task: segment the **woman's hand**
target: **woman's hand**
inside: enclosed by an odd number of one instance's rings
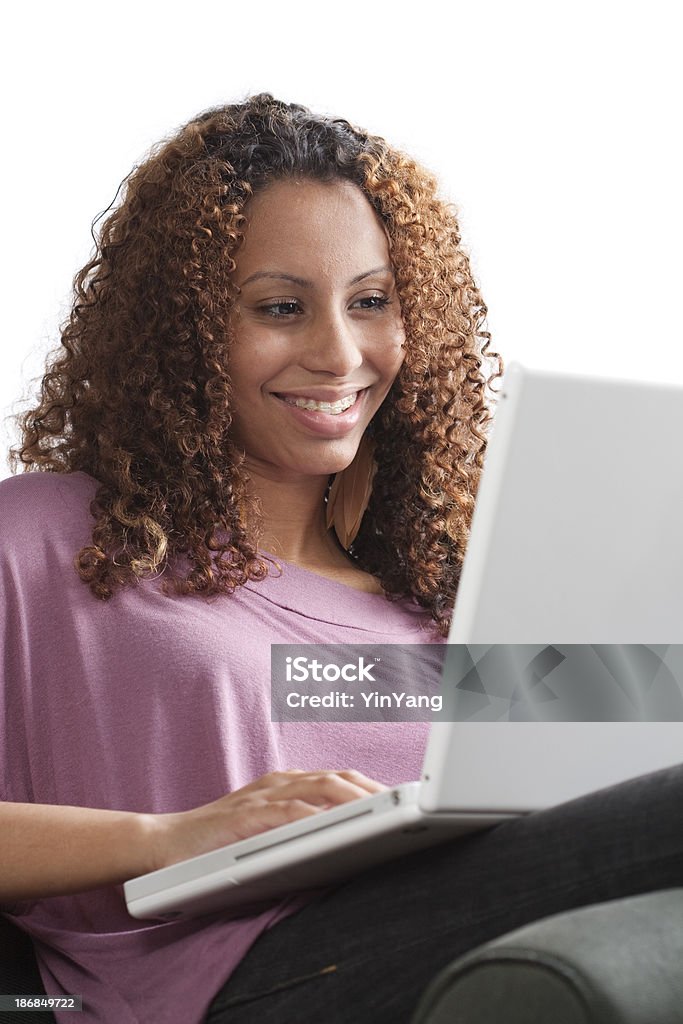
[[[154,815],[154,835],[153,866],[149,870],[155,870],[252,836],[281,825],[304,818],[336,805],[383,791],[388,787],[354,770],[338,770],[303,771],[274,771],[215,801],[184,812]]]

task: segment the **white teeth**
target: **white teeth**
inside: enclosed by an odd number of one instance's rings
[[[322,411],[333,415],[337,415],[343,412],[354,404],[357,398],[358,393],[354,393],[337,402],[333,403],[323,402],[318,402],[311,399],[301,398],[297,399],[289,398],[283,398],[287,403],[294,405],[299,408],[304,408],[308,410]]]

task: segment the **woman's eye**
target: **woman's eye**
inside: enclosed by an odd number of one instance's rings
[[[375,310],[376,309],[381,309],[390,304],[391,300],[386,297],[375,295],[359,300],[360,302],[372,301],[376,302],[376,305],[365,307],[366,308]]]
[[[285,307],[299,307],[298,302],[291,300],[282,300],[272,304],[258,307],[259,311],[273,318],[282,319],[291,318],[290,313],[274,312],[272,310],[279,310]],[[357,301],[362,303],[369,302],[375,303],[374,305],[361,307],[370,310],[380,310],[392,302],[389,298],[377,295],[365,297]]]
[[[276,309],[280,310],[284,307],[293,307],[298,306],[298,303],[291,301],[283,301],[268,305],[259,307],[259,311],[276,318],[287,318],[287,314],[283,314],[279,312],[271,312]]]

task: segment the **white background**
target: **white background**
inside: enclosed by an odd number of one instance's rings
[[[152,144],[207,107],[262,91],[350,121],[409,152],[437,175],[443,197],[457,205],[465,245],[486,304],[493,345],[509,364],[683,383],[683,333],[680,307],[683,225],[681,134],[682,65],[681,4],[673,0],[544,2],[454,1],[308,3],[267,0],[246,4],[199,0],[184,4],[121,0],[115,5],[67,0],[49,5],[25,0],[6,16],[2,60],[2,334],[0,346],[0,477],[11,475],[4,455],[16,436],[6,417],[33,401],[47,350],[59,345],[59,324],[68,313],[71,281],[91,252],[90,222],[112,202],[119,184]]]

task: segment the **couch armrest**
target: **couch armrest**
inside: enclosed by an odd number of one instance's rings
[[[410,1024],[605,1024],[683,1024],[683,888],[673,888],[598,904],[548,917],[500,937],[463,956],[441,971],[426,989]]]

